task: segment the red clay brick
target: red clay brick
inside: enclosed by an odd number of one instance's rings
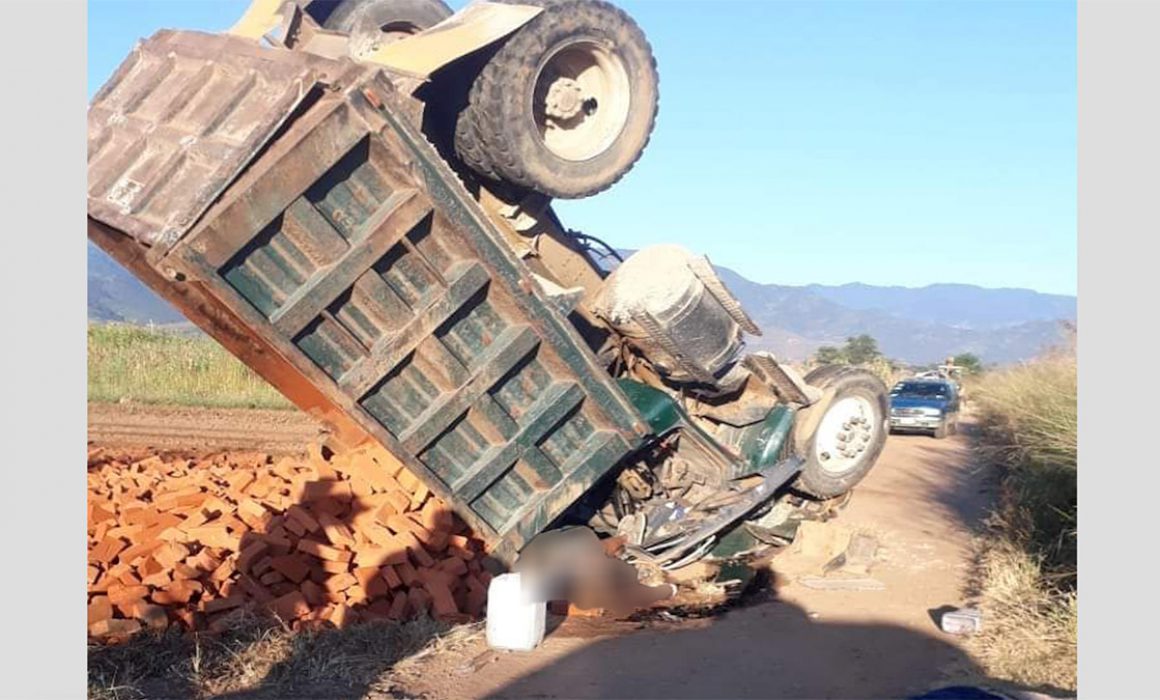
[[[418,582],[418,578],[416,570],[409,562],[404,562],[394,566],[395,571],[406,586],[413,586]]]
[[[470,576],[465,579],[465,583],[467,588],[465,611],[474,617],[478,617],[483,613],[486,601],[487,589],[475,576]]]
[[[249,573],[256,576],[260,576],[271,570],[273,563],[273,557],[270,555],[260,556],[251,566]],[[281,557],[285,555],[277,555]]]
[[[137,620],[117,619],[108,619],[96,623],[89,628],[90,635],[100,638],[106,637],[119,638],[127,638],[140,631],[141,625]]]
[[[427,580],[423,585],[432,598],[432,604],[435,610],[435,615],[437,616],[458,614],[460,608],[455,603],[455,598],[451,598],[451,592],[446,585],[434,580]]]
[[[438,568],[445,572],[454,576],[464,576],[468,571],[466,564],[463,559],[453,556],[442,560],[438,563]]]
[[[475,557],[475,553],[468,549],[456,546],[448,546],[446,550],[448,554],[450,554],[464,561],[472,561]]]
[[[355,568],[351,573],[362,587],[367,588],[371,580],[380,576],[380,567],[367,566]]]
[[[236,563],[239,571],[247,571],[251,570],[251,565],[266,553],[269,547],[268,543],[262,540],[255,539],[240,549]]]
[[[385,527],[377,523],[371,523],[362,529],[361,533],[369,540],[380,547],[395,548],[399,547],[400,545],[395,536]]]
[[[268,588],[248,574],[243,574],[238,577],[238,587],[247,595],[261,605],[267,605],[273,602],[275,597]]]
[[[206,546],[232,550],[236,548],[240,538],[236,535],[230,533],[225,525],[215,521],[215,524],[205,525],[186,530],[190,537]]]
[[[397,479],[405,491],[412,493],[417,490],[421,483],[421,481],[410,472],[405,468],[395,475]]]
[[[391,587],[381,574],[374,577],[364,584],[360,582],[361,587],[365,590],[368,598],[375,599],[380,599],[390,594]]]
[[[292,518],[286,518],[284,525],[285,529],[299,538],[307,534],[307,531],[301,522]]]
[[[310,580],[306,580],[301,584],[300,589],[309,604],[316,607],[323,605],[325,601],[325,590],[321,588],[318,584]]]
[[[420,482],[414,490],[410,503],[412,509],[417,509],[421,507],[430,494],[430,490],[424,483]]]
[[[110,601],[114,606],[119,606],[145,597],[149,594],[150,590],[146,585],[126,586],[116,585],[110,587],[107,594]]]
[[[413,533],[408,532],[401,535],[407,543],[407,549],[409,553],[414,559],[417,564],[424,567],[429,567],[434,565],[434,560],[418,540]]]
[[[202,610],[207,614],[235,608],[244,605],[246,601],[246,596],[240,592],[223,598],[217,598],[204,603]]]
[[[402,579],[401,579],[393,566],[383,566],[381,569],[381,574],[385,581],[391,589],[398,588],[403,585]]]
[[[265,586],[271,585],[285,581],[287,579],[280,572],[272,570],[266,573],[259,578],[259,583]]]
[[[162,571],[142,578],[141,583],[150,587],[161,587],[169,585],[172,581],[172,578],[169,571]]]
[[[94,596],[88,606],[88,624],[90,627],[95,623],[112,618],[114,613],[112,604],[107,596]]]
[[[408,590],[407,596],[411,606],[417,614],[421,614],[427,611],[431,604],[431,597],[429,593],[422,588],[418,587],[413,587]]]
[[[402,620],[407,616],[409,605],[409,600],[407,595],[401,592],[394,595],[388,615],[392,620]]]
[[[127,568],[121,568],[115,578],[120,585],[127,587],[137,586],[141,584],[142,582],[139,576],[133,571]]]
[[[347,526],[329,513],[324,512],[318,515],[318,521],[331,544],[339,546],[350,546],[354,544],[354,538],[353,534]]]
[[[358,583],[358,579],[353,575],[349,573],[344,573],[331,576],[323,585],[323,588],[331,592],[340,592],[345,590]]]
[[[354,616],[352,611],[348,606],[340,604],[335,606],[333,610],[328,617],[329,621],[336,627],[340,629],[344,628],[354,620]]]
[[[340,562],[325,560],[318,560],[318,564],[322,570],[330,574],[345,573],[349,572],[351,565],[349,562]]]
[[[287,516],[301,524],[308,532],[317,532],[321,527],[317,520],[307,511],[301,505],[291,505],[286,512]]]
[[[374,547],[359,548],[354,558],[354,562],[359,566],[381,566],[406,563],[407,559],[407,551],[405,546],[395,547],[396,548]]]
[[[252,471],[246,470],[244,471],[236,471],[226,478],[230,488],[233,493],[243,493],[254,481],[257,475]]]
[[[298,542],[297,549],[312,556],[331,561],[340,562],[350,562],[353,558],[353,553],[349,551],[334,548],[309,539],[304,538]]]
[[[355,500],[360,500],[371,496],[376,492],[370,483],[358,476],[352,476],[349,481],[351,492]]]
[[[343,591],[347,603],[351,605],[362,606],[369,598],[369,593],[361,586],[357,584],[351,586]]]
[[[165,630],[169,625],[169,619],[165,609],[158,605],[143,603],[137,607],[134,617],[143,623],[146,627],[156,630]]]
[[[407,492],[401,488],[397,490],[388,491],[388,502],[392,507],[396,514],[401,514],[407,511],[410,507],[411,499]]]
[[[89,557],[90,561],[95,561],[107,564],[113,561],[121,552],[129,547],[128,543],[113,537],[107,537],[96,547],[90,550]]]
[[[288,621],[302,617],[306,615],[310,612],[310,606],[301,591],[295,590],[279,597],[270,606],[272,610],[277,616],[283,620]]]
[[[301,582],[309,575],[309,564],[303,556],[298,554],[290,554],[271,558],[271,567],[293,582]]]

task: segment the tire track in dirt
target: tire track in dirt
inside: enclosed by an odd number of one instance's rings
[[[322,432],[319,424],[307,415],[298,411],[242,409],[221,409],[122,404],[88,404],[88,440],[96,446],[123,447],[145,447],[159,449],[218,450],[232,449],[265,451],[277,454],[301,453],[309,442],[318,438]]]

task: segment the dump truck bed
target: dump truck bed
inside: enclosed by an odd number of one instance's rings
[[[224,36],[165,31],[142,43],[94,99],[89,112],[89,236],[301,407],[325,422],[342,441],[377,440],[448,503],[506,560],[640,444],[648,428],[560,311],[550,304],[503,236],[406,114],[408,99],[384,71]]]

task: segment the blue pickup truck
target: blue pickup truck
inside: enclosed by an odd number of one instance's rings
[[[891,389],[889,425],[892,432],[914,431],[929,432],[938,440],[949,434],[956,434],[960,403],[960,396],[954,382],[943,378],[911,378],[899,382]]]

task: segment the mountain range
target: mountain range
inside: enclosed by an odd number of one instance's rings
[[[841,345],[847,337],[865,333],[875,337],[884,355],[911,364],[931,363],[960,352],[972,352],[988,363],[1005,364],[1031,358],[1061,341],[1061,321],[1076,321],[1076,297],[1014,288],[991,289],[962,284],[936,284],[918,288],[876,286],[863,284],[790,286],[752,282],[727,268],[717,267],[720,276],[764,333],[761,337],[748,339],[750,349],[766,349],[785,359],[803,360],[823,345]],[[185,318],[90,242],[88,254],[88,314],[90,320],[166,325],[186,323]]]

